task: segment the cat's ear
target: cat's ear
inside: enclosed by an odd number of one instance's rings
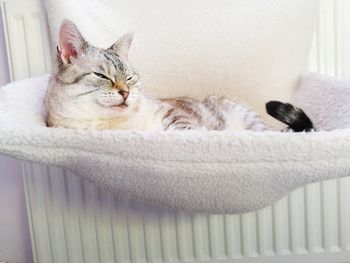
[[[116,43],[109,48],[110,49],[114,50],[122,59],[127,60],[129,51],[133,38],[133,33],[129,33],[120,38]]]
[[[78,29],[74,23],[67,19],[62,22],[59,32],[59,41],[57,49],[58,49],[58,55],[57,53],[58,60],[66,64],[70,63],[72,58],[76,57],[82,53],[86,47],[87,43]]]

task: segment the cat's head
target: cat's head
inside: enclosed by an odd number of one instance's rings
[[[79,31],[75,24],[66,19],[62,24],[59,33],[59,41],[57,49],[57,57],[58,71],[55,79],[59,86],[56,92],[62,93],[60,98],[66,100],[67,104],[72,112],[79,111],[91,117],[102,117],[124,115],[134,111],[138,106],[138,101],[140,97],[141,84],[138,75],[129,64],[128,59],[128,52],[133,38],[131,34],[125,35],[109,48],[105,49],[94,47],[87,42]]]

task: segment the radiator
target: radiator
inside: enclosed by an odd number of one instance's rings
[[[23,163],[23,171],[34,258],[35,263],[143,263],[256,262],[350,262],[350,178],[319,183],[300,188],[270,207],[253,213],[238,215],[214,215],[181,213],[120,199],[79,179],[63,169],[27,163]],[[8,54],[12,79],[19,79],[50,71],[50,48],[46,21],[40,0],[13,0],[2,2],[7,35]],[[343,77],[350,77],[350,31],[346,26],[350,27],[350,0],[323,0],[318,26],[315,35],[314,46],[310,56],[310,68],[315,71]]]
[[[154,207],[144,204],[118,200],[111,194],[80,180],[72,174],[59,168],[47,167],[25,163],[23,169],[27,194],[35,262],[53,262],[92,263],[98,262],[137,263],[188,262],[283,262],[321,262],[344,262],[350,259],[350,182],[349,178],[310,185],[295,191],[272,206],[254,213],[239,215],[211,215],[180,213]]]

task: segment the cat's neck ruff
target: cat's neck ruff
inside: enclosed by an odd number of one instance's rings
[[[111,129],[131,130],[148,131],[159,131],[164,130],[163,123],[163,118],[166,110],[162,107],[162,103],[158,100],[151,99],[146,97],[142,95],[139,99],[139,101],[137,109],[134,113],[130,114],[126,120],[121,120],[117,118],[113,120],[115,126]]]

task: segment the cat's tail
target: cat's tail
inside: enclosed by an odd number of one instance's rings
[[[302,109],[294,107],[294,106],[288,103],[284,103],[277,101],[271,101],[266,103],[266,107],[267,113],[276,119],[288,125],[289,129],[295,132],[309,132],[313,130],[314,126],[312,122]]]

